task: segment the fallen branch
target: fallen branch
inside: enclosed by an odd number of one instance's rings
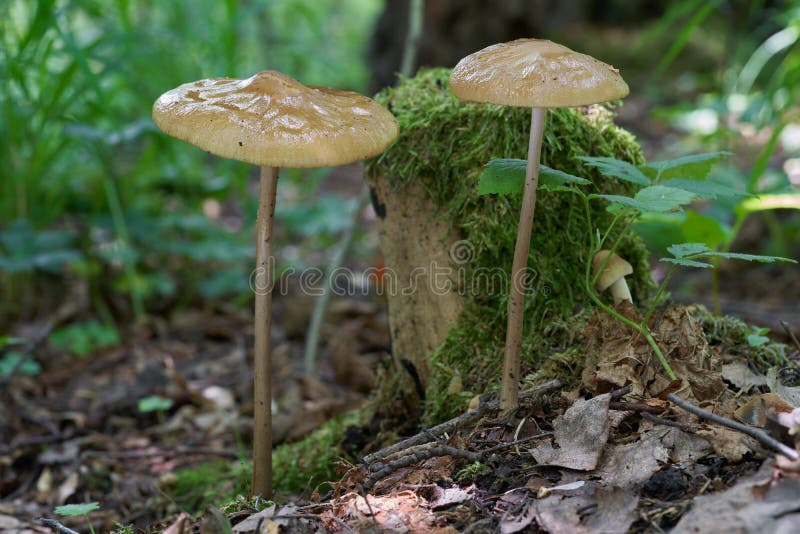
[[[653,414],[660,414],[664,412],[664,408],[649,405],[645,403],[621,402],[611,401],[609,404],[609,410],[624,411],[645,412]]]
[[[57,533],[62,534],[79,534],[78,532],[67,527],[62,524],[56,520],[52,519],[44,518],[38,518],[37,521],[43,525],[54,529]]]
[[[465,426],[489,412],[500,409],[500,400],[492,400],[479,406],[476,410],[467,412],[408,438],[365,456],[360,463],[368,465],[400,451],[419,445],[433,441],[437,436],[441,436],[454,430]],[[543,394],[559,388],[565,385],[563,381],[556,379],[534,387],[521,391],[519,395],[521,400]]]
[[[794,461],[799,458],[798,452],[770,436],[763,430],[745,425],[724,417],[705,410],[694,405],[672,393],[669,393],[666,398],[681,408],[699,417],[743,433],[752,437],[765,446],[781,454]]]

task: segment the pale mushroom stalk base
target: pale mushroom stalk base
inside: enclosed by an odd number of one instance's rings
[[[525,300],[525,272],[528,260],[532,227],[537,194],[540,159],[546,109],[532,107],[530,137],[524,191],[513,261],[508,308],[508,318],[504,365],[501,389],[501,410],[506,413],[518,408],[518,395],[520,375],[520,358]]]
[[[624,277],[622,277],[611,285],[609,289],[616,305],[625,300],[626,300],[632,303],[632,296],[625,280]]]
[[[260,174],[260,197],[257,220],[256,259],[256,269],[255,302],[254,392],[253,470],[252,489],[253,494],[268,499],[272,497],[272,444],[270,364],[270,339],[273,277],[272,243],[273,239],[273,225],[278,177],[278,167],[262,166]]]

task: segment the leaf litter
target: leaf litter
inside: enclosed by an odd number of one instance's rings
[[[791,401],[794,389],[781,384],[777,370],[764,376],[724,348],[710,345],[690,307],[667,308],[651,327],[681,382],[674,384],[664,379],[645,342],[608,316],[595,313],[580,336],[587,362],[578,386],[554,395],[558,385],[523,400],[520,410],[509,420],[480,404],[477,417],[444,433],[425,437],[415,453],[395,450],[391,459],[411,459],[382,477],[366,492],[363,485],[388,459],[352,466],[328,496],[315,493],[311,502],[298,499],[257,512],[243,507],[225,517],[211,507],[199,522],[185,515],[161,524],[171,532],[184,532],[201,523],[205,532],[226,532],[221,522],[231,521],[234,532],[523,532],[623,532],[661,529],[682,532],[718,530],[749,531],[785,528],[800,515],[800,464],[766,451],[755,439],[684,412],[662,397],[669,392],[717,414],[760,426],[793,445],[800,418]],[[215,337],[224,341],[217,346],[205,339],[207,368],[192,366],[194,347],[180,337],[109,351],[105,363],[94,364],[92,379],[60,376],[60,396],[43,397],[47,403],[33,403],[17,390],[13,399],[44,418],[60,403],[59,427],[51,446],[32,458],[20,440],[36,438],[41,432],[18,433],[15,448],[0,451],[15,478],[24,477],[26,465],[41,465],[14,501],[25,518],[41,514],[41,496],[48,495],[45,506],[82,501],[97,494],[77,471],[96,473],[111,469],[121,474],[100,481],[110,485],[103,495],[125,502],[154,503],[153,480],[200,459],[201,446],[236,454],[226,424],[248,430],[247,412],[225,420],[247,394],[243,336],[215,322]],[[304,422],[318,409],[322,420],[356,400],[372,378],[359,378],[343,391],[286,369],[299,347],[279,335],[278,365],[283,373],[278,395],[279,404],[304,406]],[[135,412],[135,397],[155,393],[174,400],[176,405],[162,422],[152,413],[147,433],[133,431],[144,415]],[[359,330],[368,321],[362,314],[347,338],[369,352],[370,343]],[[7,505],[0,503],[0,524],[15,525]],[[288,418],[286,437],[301,422],[299,412]],[[100,403],[84,392],[100,391],[112,402]],[[20,529],[46,532],[34,523],[22,521]],[[23,505],[19,495],[39,495]],[[146,391],[139,386],[141,375],[148,377]],[[113,441],[103,435],[103,430],[116,432]],[[24,382],[23,388],[35,389],[35,382]],[[331,345],[333,353],[347,344]]]

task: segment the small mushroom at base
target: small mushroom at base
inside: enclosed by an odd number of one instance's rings
[[[593,267],[593,277],[596,289],[601,292],[609,288],[614,300],[615,305],[625,300],[632,302],[631,294],[625,280],[625,276],[633,274],[633,266],[616,254],[608,250],[601,250],[596,253],[592,261]],[[597,274],[605,262],[605,266],[601,273]]]

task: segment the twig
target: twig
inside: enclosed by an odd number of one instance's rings
[[[36,520],[45,526],[52,528],[59,534],[79,534],[78,532],[67,527],[62,524],[56,520],[47,518],[40,517]]]
[[[632,389],[632,385],[628,385],[624,387],[614,390],[609,393],[610,399],[615,400],[620,398],[630,393]]]
[[[435,457],[444,456],[451,456],[466,459],[471,462],[475,462],[481,460],[481,455],[474,452],[447,446],[439,445],[426,449],[417,451],[413,453],[387,463],[380,469],[370,475],[363,484],[364,491],[369,492],[376,483],[399,469],[413,465],[421,461]]]
[[[674,421],[645,412],[641,414],[642,418],[648,420],[652,423],[677,428],[685,432],[692,433],[696,433],[695,429],[689,425]]]
[[[772,449],[792,460],[797,460],[799,456],[797,451],[776,440],[760,429],[754,428],[702,409],[694,405],[672,393],[669,393],[666,398],[681,408],[702,418],[716,423],[751,436],[763,445]]]
[[[440,436],[455,429],[461,428],[482,417],[485,413],[499,409],[500,405],[499,400],[493,400],[479,406],[476,410],[467,412],[408,438],[365,456],[361,462],[368,465],[387,456],[402,450],[431,441],[431,436]],[[520,399],[532,397],[543,394],[563,386],[563,381],[556,379],[520,392]]]
[[[644,412],[655,414],[660,414],[664,412],[664,408],[649,405],[645,403],[619,402],[612,401],[609,404],[609,410],[625,411]]]

